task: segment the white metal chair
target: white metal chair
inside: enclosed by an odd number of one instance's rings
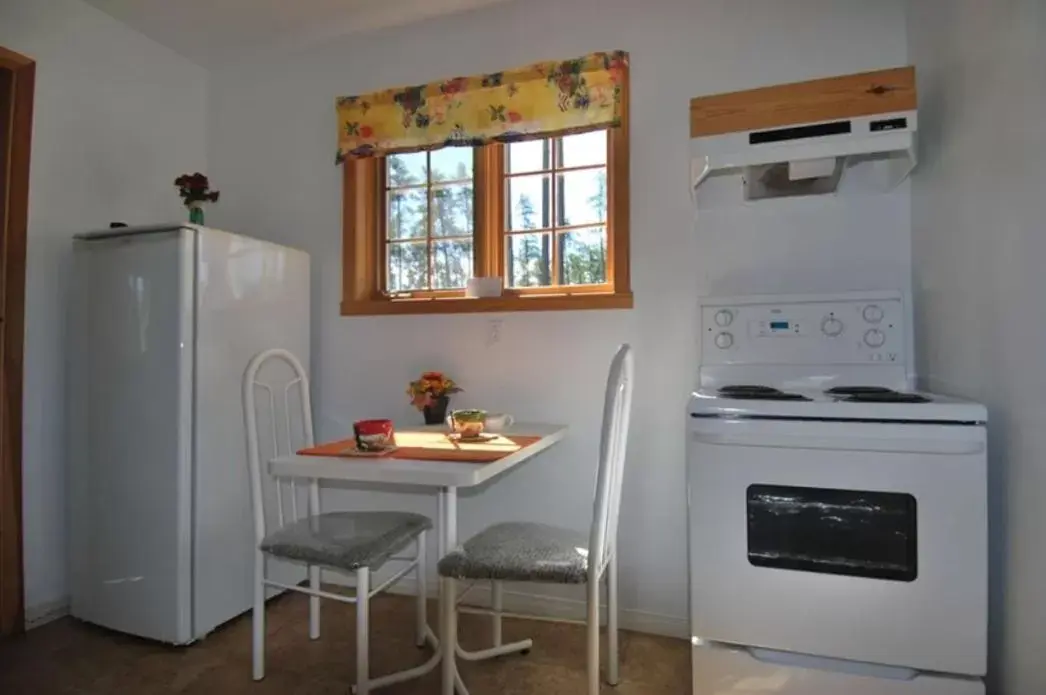
[[[256,401],[259,391],[267,393],[273,455],[293,453],[291,390],[298,386],[301,404],[301,442],[304,447],[314,446],[314,438],[308,378],[300,361],[286,349],[270,349],[253,357],[243,377],[243,400],[256,546],[254,577],[253,633],[253,678],[260,681],[264,676],[265,601],[266,586],[309,594],[309,638],[320,638],[320,597],[356,604],[356,694],[364,695],[379,687],[408,680],[430,671],[439,655],[435,653],[428,664],[372,680],[369,675],[369,600],[413,571],[417,583],[416,644],[437,646],[435,636],[427,624],[425,568],[426,531],[432,527],[431,519],[417,514],[394,512],[350,512],[320,513],[319,487],[316,479],[308,480],[308,514],[299,518],[299,491],[294,480],[273,479],[278,527],[267,534],[266,494],[260,453],[259,412]],[[308,566],[308,587],[278,582],[266,576],[266,555]],[[356,576],[354,597],[321,590],[321,568]],[[259,375],[268,362],[283,362],[293,371],[293,377],[279,384],[259,381]],[[372,586],[372,574],[390,560],[407,563],[378,586]],[[285,524],[284,485],[289,485],[289,521]],[[276,396],[282,386],[282,421],[278,412]],[[398,555],[413,544],[417,550],[413,556],[403,557]]]
[[[527,581],[566,584],[587,584],[587,694],[597,695],[599,691],[600,580],[605,579],[607,586],[608,684],[617,685],[619,678],[617,558],[616,545],[619,511],[633,387],[633,359],[631,347],[623,344],[613,358],[606,387],[597,479],[591,527],[587,534],[537,523],[499,523],[479,533],[441,559],[438,564],[444,599],[441,603],[441,640],[445,654],[442,673],[442,695],[453,695],[457,671],[454,657],[457,643],[457,580],[492,581],[492,608],[489,612],[492,616],[495,647],[487,652],[507,653],[525,650],[531,646],[530,639],[501,647],[501,617],[509,614],[501,611],[502,581]]]

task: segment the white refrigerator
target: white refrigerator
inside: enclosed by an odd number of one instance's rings
[[[310,277],[307,253],[207,227],[177,225],[119,228],[75,236],[69,322],[68,433],[71,611],[75,617],[115,630],[174,644],[188,644],[251,607],[253,533],[241,397],[241,377],[251,357],[265,348],[288,348],[308,366],[310,339]],[[288,565],[277,570],[285,583],[303,580],[305,571]]]

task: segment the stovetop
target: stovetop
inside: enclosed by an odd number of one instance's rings
[[[708,387],[694,392],[689,409],[693,417],[746,417],[887,422],[981,423],[986,421],[987,413],[982,405],[946,396],[902,390],[876,385],[846,385],[827,388],[813,388],[806,382],[793,386],[787,383],[776,386],[765,384],[729,384],[716,388]]]
[[[718,395],[723,398],[747,400],[794,401],[807,401],[811,398],[798,393],[784,392],[776,388],[760,385],[728,385],[718,389]]]
[[[899,391],[881,386],[855,385],[857,386],[838,386],[823,390],[823,395],[833,400],[857,403],[897,403],[920,404],[932,402],[932,398],[926,395]],[[790,401],[812,401],[814,397],[791,391],[783,391],[777,388],[765,385],[740,384],[722,386],[716,393],[721,398],[745,400]]]

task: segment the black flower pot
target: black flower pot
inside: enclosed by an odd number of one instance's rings
[[[433,400],[432,404],[423,408],[423,412],[426,425],[439,425],[445,423],[449,401],[449,396],[441,396]]]

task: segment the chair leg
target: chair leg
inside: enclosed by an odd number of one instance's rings
[[[608,650],[607,683],[615,687],[619,682],[619,645],[618,622],[618,570],[616,552],[610,558],[606,572],[608,613],[607,622],[607,640]]]
[[[265,560],[262,552],[256,549],[254,567],[254,595],[252,615],[252,673],[254,681],[263,680],[265,673],[265,596],[264,573]]]
[[[440,621],[440,643],[442,651],[442,695],[454,695],[455,691],[457,627],[456,587],[454,579],[445,578],[441,580]]]
[[[499,647],[503,645],[502,624],[503,598],[503,583],[500,581],[492,581],[492,599],[491,603],[492,607],[492,641],[494,647]]]
[[[415,628],[416,634],[415,644],[419,648],[425,647],[426,641],[427,615],[427,581],[426,577],[427,569],[426,534],[423,530],[418,536],[416,540],[417,549],[416,558],[417,565],[416,570],[416,624]]]
[[[587,637],[587,680],[588,684],[587,691],[588,695],[598,695],[600,687],[600,669],[599,665],[600,649],[599,633],[600,629],[599,606],[600,588],[598,580],[590,581],[587,585],[587,623],[586,627]]]
[[[357,570],[356,611],[356,695],[366,695],[370,692],[369,665],[369,612],[370,570],[366,566]]]
[[[309,633],[310,639],[315,640],[320,637],[320,598],[317,596],[310,596],[309,601]],[[320,574],[321,570],[318,566],[310,565],[308,569],[309,581],[310,590],[316,591],[320,591]]]

